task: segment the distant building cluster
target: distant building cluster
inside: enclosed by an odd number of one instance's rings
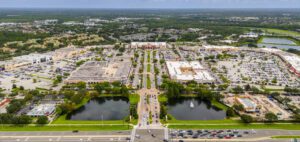
[[[202,49],[199,50],[212,51],[236,51],[240,49],[238,47],[230,46],[225,46],[227,45],[222,46],[210,45],[204,45]]]
[[[171,79],[178,80],[176,81],[183,82],[191,81],[193,80],[199,83],[213,83],[215,80],[207,70],[197,61],[193,61],[189,62],[185,61],[167,61],[166,63],[169,74]]]
[[[62,59],[71,58],[82,53],[86,51],[86,49],[84,48],[67,47],[65,48],[58,49],[52,52],[48,52],[43,54],[37,53],[32,53],[32,54],[15,57],[13,59],[5,61],[0,62],[0,70],[4,70],[8,71],[13,70],[19,67],[26,66],[34,64],[36,64],[44,62],[48,62],[54,60],[54,61]]]
[[[131,48],[135,48],[148,49],[156,49],[163,48],[167,48],[167,43],[165,42],[132,42],[130,46]]]

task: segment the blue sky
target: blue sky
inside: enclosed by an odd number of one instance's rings
[[[300,8],[300,0],[0,0],[0,7],[8,7],[29,8]]]

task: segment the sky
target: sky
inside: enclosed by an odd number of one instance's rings
[[[300,0],[0,0],[0,7],[5,8],[143,8],[186,8],[245,8],[300,8]]]

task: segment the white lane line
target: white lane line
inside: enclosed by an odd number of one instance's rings
[[[134,128],[132,130],[130,142],[134,142],[134,140],[136,133],[136,126],[134,126]]]
[[[55,140],[58,141],[62,140],[61,139],[61,137],[59,137]]]
[[[164,132],[165,138],[167,141],[169,138],[168,128],[164,128]]]

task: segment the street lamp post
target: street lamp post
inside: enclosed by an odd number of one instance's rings
[[[102,124],[102,128],[103,126],[103,114],[101,114]]]

